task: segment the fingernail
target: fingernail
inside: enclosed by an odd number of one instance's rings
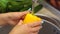
[[[21,20],[19,20],[21,21],[17,24],[20,25],[24,22]]]
[[[43,24],[44,22],[42,19],[41,23]]]

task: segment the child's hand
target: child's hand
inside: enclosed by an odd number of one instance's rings
[[[21,24],[24,22],[20,21],[12,30],[9,34],[38,34],[40,28],[41,29],[42,28],[41,23],[39,21],[29,24]]]

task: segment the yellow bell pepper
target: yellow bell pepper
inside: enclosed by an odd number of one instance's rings
[[[24,18],[23,23],[24,24],[32,23],[38,21],[42,21],[42,19],[36,16],[29,13],[25,16],[25,20]]]

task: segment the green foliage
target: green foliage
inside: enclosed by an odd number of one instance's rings
[[[19,0],[21,1],[15,0],[10,0],[10,2],[8,4],[7,10],[10,11],[15,11],[13,12],[17,11],[21,11],[29,9],[27,8],[32,8],[32,0]]]
[[[0,0],[0,13],[3,12],[7,11],[6,10],[6,7],[8,0]]]
[[[16,11],[20,12],[18,11],[24,11],[30,9],[28,8],[32,8],[32,0],[0,0],[0,13],[11,12],[18,12]],[[39,8],[40,9],[42,6],[39,5],[40,8],[36,7],[35,8],[35,12],[37,12]]]

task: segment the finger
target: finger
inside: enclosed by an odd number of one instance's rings
[[[29,13],[29,11],[25,11],[23,12],[19,13],[22,15]]]
[[[36,33],[30,33],[33,34],[38,34],[38,32],[34,32]]]
[[[17,18],[15,19],[20,19],[20,18],[30,12],[26,11],[23,11],[25,12],[14,12],[6,13],[7,16],[10,16],[8,17],[14,19]],[[13,18],[13,17],[14,17],[15,18]]]
[[[19,26],[23,24],[23,21],[21,19],[17,25],[19,25]]]
[[[13,26],[14,25],[16,25],[16,22],[15,21],[9,20],[8,23],[9,24]]]
[[[26,12],[21,12],[20,16],[20,20],[21,18],[23,20],[25,17],[27,13],[31,13],[28,11],[24,11]]]
[[[33,23],[27,25],[31,27],[41,26],[42,24],[42,22],[41,24],[39,20],[38,22],[35,22]]]
[[[31,11],[24,11],[26,12],[22,12],[22,15],[20,19],[24,20],[25,17],[27,13],[31,13]],[[24,15],[23,16],[23,14],[24,14]]]
[[[43,26],[40,26],[32,28],[32,32],[36,32],[40,30],[42,27]]]

